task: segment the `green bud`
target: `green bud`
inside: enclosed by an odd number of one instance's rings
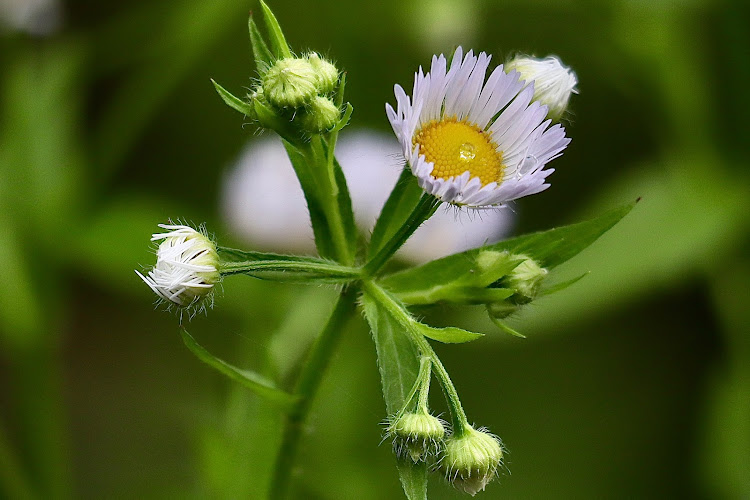
[[[405,413],[390,424],[386,433],[394,438],[393,444],[396,454],[401,457],[407,456],[415,463],[425,460],[430,454],[436,454],[445,435],[445,426],[440,419],[424,411],[419,411],[415,413]]]
[[[503,452],[500,439],[482,429],[477,430],[470,426],[466,426],[460,435],[453,435],[446,440],[444,450],[440,462],[440,467],[449,481],[456,487],[473,496],[478,492],[483,490],[488,483],[495,478],[503,457]]]
[[[299,118],[302,127],[308,132],[318,134],[323,133],[331,129],[337,124],[340,117],[340,111],[330,99],[319,96],[315,96],[306,108],[304,114]]]
[[[320,93],[331,93],[335,88],[339,78],[339,72],[335,65],[320,56],[319,54],[312,52],[306,56],[309,62],[313,68],[316,74],[318,91]]]
[[[515,291],[514,295],[507,300],[515,304],[526,304],[532,301],[538,294],[541,288],[541,284],[548,273],[548,271],[531,258],[527,258],[523,262],[516,267],[512,272],[501,281],[502,285]],[[522,258],[526,256],[517,256]]]
[[[308,60],[301,58],[290,58],[279,59],[262,75],[262,85],[265,97],[269,103],[279,108],[298,108],[310,102],[317,93],[317,77],[314,69]]]

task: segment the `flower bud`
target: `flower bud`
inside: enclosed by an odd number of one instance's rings
[[[571,93],[577,93],[575,87],[577,83],[577,76],[572,70],[561,63],[560,59],[555,56],[548,56],[547,58],[541,59],[526,57],[517,57],[505,65],[505,70],[509,72],[516,69],[520,74],[520,78],[526,81],[527,85],[534,81],[534,95],[533,100],[538,101],[548,107],[548,117],[554,120],[559,120],[567,108]]]
[[[310,102],[317,93],[317,78],[314,68],[307,59],[293,57],[277,60],[262,76],[262,86],[264,90],[264,95],[268,102],[279,108],[298,108]]]
[[[436,454],[445,435],[445,428],[443,422],[438,418],[424,411],[419,411],[415,413],[405,413],[390,424],[386,433],[394,438],[393,444],[396,454],[401,457],[408,456],[415,463],[425,460],[431,454]]]
[[[516,267],[510,274],[501,280],[501,285],[515,291],[514,295],[507,300],[514,304],[526,304],[532,301],[538,294],[541,288],[541,284],[548,273],[547,269],[540,266],[537,262],[530,258],[526,258],[523,262]]]
[[[308,132],[318,134],[326,132],[335,126],[340,117],[340,111],[332,101],[325,97],[315,96],[305,110],[305,113],[299,118],[301,126]]]
[[[462,434],[449,437],[446,441],[444,450],[439,465],[448,480],[452,482],[454,486],[473,496],[478,492],[483,490],[488,483],[495,478],[503,457],[503,452],[500,439],[482,429],[477,430],[467,425],[464,429]]]
[[[136,271],[146,284],[163,300],[168,301],[180,307],[194,306],[210,295],[214,286],[220,281],[219,260],[215,244],[204,234],[188,226],[162,224],[158,225],[169,232],[153,234],[152,241],[163,240],[157,250],[157,262],[153,269],[145,276]]]
[[[335,65],[320,56],[318,53],[313,52],[306,55],[307,59],[313,68],[315,72],[317,82],[318,92],[319,93],[323,94],[332,92],[335,88],[339,78],[339,72]]]

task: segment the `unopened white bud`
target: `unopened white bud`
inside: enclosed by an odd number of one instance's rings
[[[152,241],[163,240],[157,250],[157,262],[153,269],[145,276],[136,270],[136,272],[160,298],[182,307],[195,306],[210,294],[220,279],[219,260],[215,244],[204,234],[188,226],[161,224],[159,226],[169,232],[152,234]]]
[[[526,84],[534,83],[534,95],[533,99],[548,107],[548,117],[554,120],[559,120],[567,108],[571,93],[577,93],[575,87],[578,81],[575,73],[568,67],[564,66],[557,56],[549,56],[543,59],[539,59],[528,57],[517,57],[505,65],[505,72],[515,70],[520,73],[520,78],[526,81]]]

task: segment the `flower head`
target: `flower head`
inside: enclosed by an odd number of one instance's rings
[[[424,190],[445,202],[473,207],[496,206],[547,189],[545,179],[554,170],[542,168],[550,161],[560,155],[569,142],[561,125],[550,126],[551,121],[546,119],[547,107],[537,102],[531,103],[534,92],[533,84],[525,88],[516,71],[506,75],[501,65],[484,81],[491,57],[482,52],[476,57],[471,50],[465,57],[460,46],[456,51],[449,69],[444,55],[433,57],[430,73],[424,74],[421,68],[415,75],[413,98],[408,97],[400,85],[395,86],[397,109],[386,103],[386,112],[412,171]]]
[[[502,445],[497,437],[482,429],[475,429],[468,425],[461,435],[453,435],[445,441],[445,448],[439,464],[446,477],[455,486],[467,493],[474,495],[478,492],[483,490],[488,483],[495,478],[503,457]]]
[[[408,456],[415,463],[425,460],[431,454],[436,454],[440,448],[441,444],[446,432],[444,423],[438,418],[430,414],[425,410],[419,410],[413,413],[405,413],[391,422],[386,431],[386,436],[392,436],[394,449],[398,456]]]
[[[569,68],[563,65],[559,58],[555,56],[549,56],[543,59],[539,59],[528,57],[517,57],[505,65],[505,70],[510,71],[514,70],[520,73],[520,77],[529,84],[534,83],[534,95],[533,100],[548,106],[548,116],[554,120],[558,120],[566,110],[571,93],[576,93],[577,78],[575,73]]]
[[[186,225],[159,224],[159,226],[169,232],[152,234],[151,241],[163,240],[157,248],[157,262],[153,269],[145,276],[136,270],[136,272],[162,300],[168,301],[180,307],[196,306],[212,292],[213,288],[220,278],[219,268],[219,259],[215,244],[204,234]]]

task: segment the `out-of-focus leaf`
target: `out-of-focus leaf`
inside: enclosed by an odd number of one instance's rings
[[[172,10],[161,24],[159,30],[146,38],[140,45],[147,47],[155,44],[160,48],[153,50],[155,57],[136,70],[129,73],[129,77],[107,98],[108,106],[104,111],[91,142],[95,147],[97,172],[104,181],[111,177],[135,141],[140,137],[149,121],[172,90],[195,63],[208,53],[227,31],[222,28],[235,19],[244,18],[247,12],[242,3],[231,0],[184,0],[171,5]]]
[[[296,399],[294,396],[278,388],[271,381],[260,375],[254,372],[237,368],[222,360],[214,356],[203,348],[184,328],[181,328],[181,333],[182,339],[186,346],[202,361],[218,371],[246,387],[265,399],[277,404],[283,408],[289,408],[295,403]]]
[[[252,104],[245,102],[233,95],[212,79],[211,80],[217,92],[225,103],[225,104],[246,116],[250,116],[255,112]]]
[[[418,374],[419,364],[417,353],[408,335],[396,319],[374,299],[365,294],[362,299],[365,315],[371,329],[376,348],[384,398],[388,414],[393,415],[402,408]],[[403,460],[398,465],[400,479],[405,493],[410,500],[425,500],[427,489],[427,467],[412,464]]]
[[[571,258],[588,246],[625,216],[634,207],[635,203],[631,203],[607,212],[595,219],[589,221],[522,236],[439,259],[418,267],[399,272],[385,278],[382,283],[392,289],[401,292],[405,290],[412,291],[424,290],[426,293],[433,290],[440,296],[444,294],[443,287],[450,283],[465,280],[467,276],[480,275],[480,254],[490,251],[497,252],[507,252],[512,255],[523,255],[533,258],[543,267],[552,268]],[[514,268],[513,262],[509,260],[510,271]]]

